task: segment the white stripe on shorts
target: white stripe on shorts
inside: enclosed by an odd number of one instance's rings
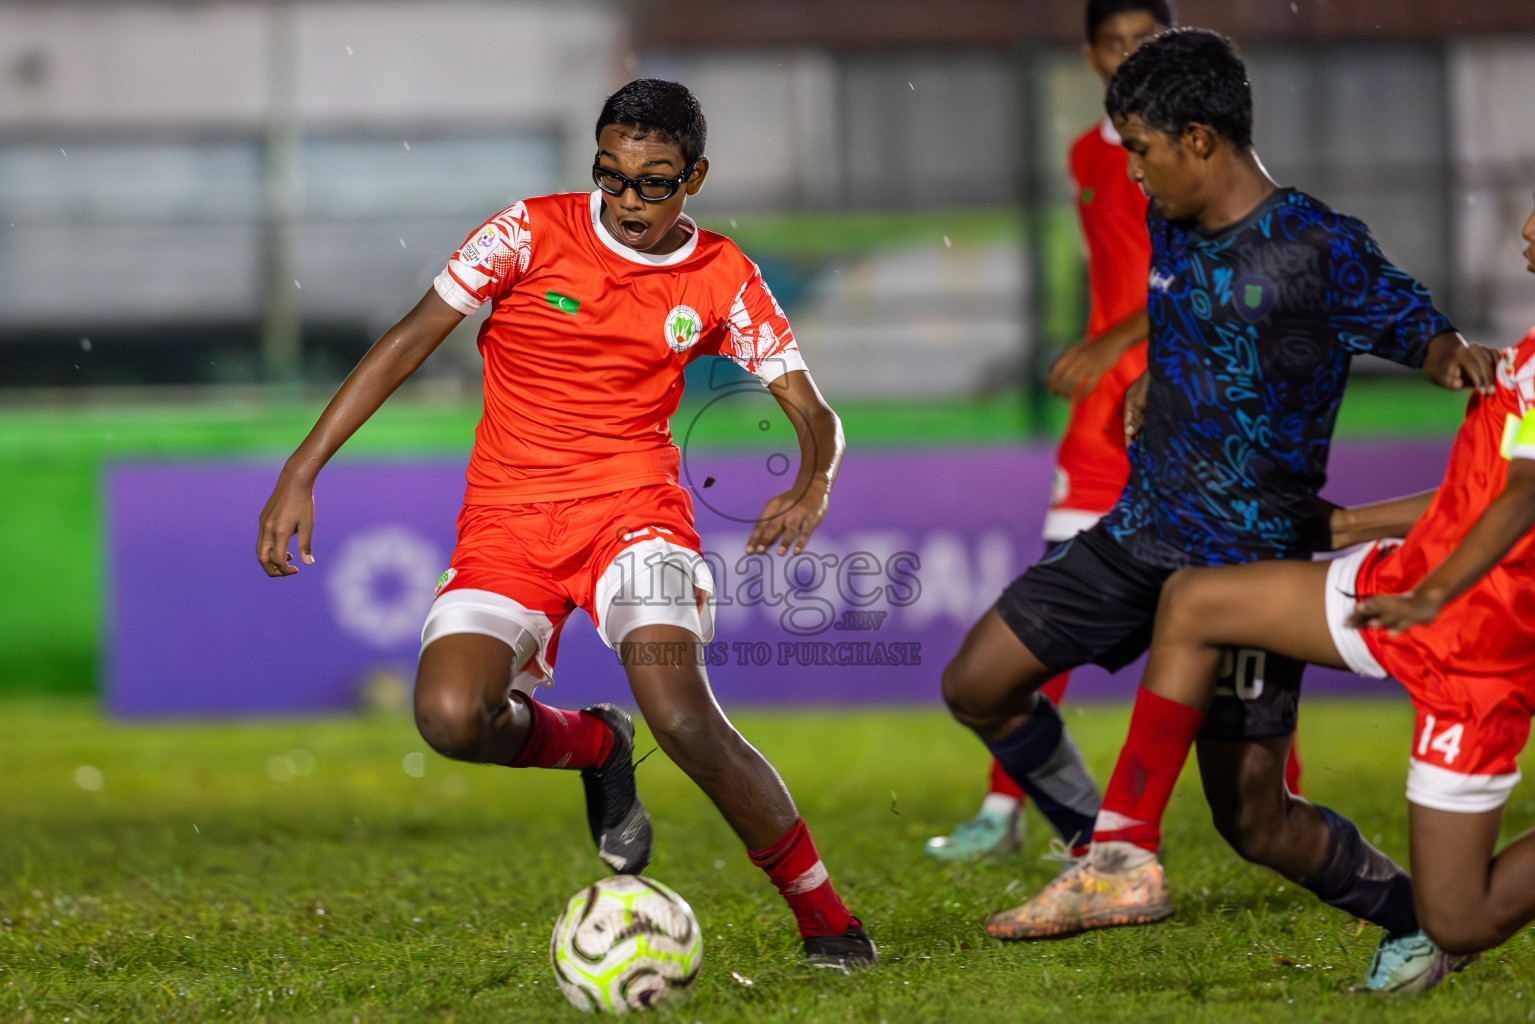
[[[706,642],[712,640],[715,584],[708,564],[696,550],[660,537],[651,537],[621,549],[600,576],[594,592],[598,635],[610,649],[640,626],[663,624],[682,627]]]
[[[536,686],[553,686],[553,670],[547,659],[547,648],[556,626],[545,614],[527,608],[516,601],[491,591],[465,588],[443,592],[435,599],[423,626],[422,649],[443,636],[466,633],[485,635],[501,640],[515,651],[512,687],[531,694]],[[523,669],[535,656],[542,676]]]
[[[1347,621],[1354,611],[1357,603],[1356,590],[1359,571],[1365,560],[1373,555],[1380,541],[1362,547],[1330,562],[1326,579],[1325,594],[1325,613],[1332,639],[1343,660],[1350,670],[1363,677],[1383,679],[1389,675],[1379,664],[1365,642],[1360,631],[1346,626]]]
[[[1457,773],[1413,758],[1410,762],[1407,784],[1407,798],[1411,803],[1438,810],[1463,813],[1479,813],[1497,809],[1504,805],[1512,788],[1521,780],[1520,771],[1499,775],[1478,775]]]

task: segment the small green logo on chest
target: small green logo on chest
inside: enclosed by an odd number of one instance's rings
[[[555,308],[569,314],[574,314],[579,310],[580,304],[578,300],[551,290],[546,292],[546,301]]]
[[[1258,308],[1263,303],[1263,289],[1261,285],[1255,284],[1247,284],[1244,289],[1244,301],[1247,306],[1252,309]]]

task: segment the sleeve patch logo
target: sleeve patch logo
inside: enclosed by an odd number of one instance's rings
[[[501,234],[493,224],[488,224],[462,247],[460,257],[466,264],[477,265],[486,262],[501,242]]]
[[[681,353],[687,351],[699,341],[701,332],[701,320],[697,312],[687,305],[678,305],[671,309],[664,322],[664,336],[668,345],[674,352]]]

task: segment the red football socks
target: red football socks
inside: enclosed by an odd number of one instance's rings
[[[841,935],[851,925],[852,918],[833,888],[826,870],[817,852],[805,822],[801,817],[784,836],[767,848],[748,852],[752,862],[765,871],[794,914],[802,937]]]
[[[1171,793],[1204,718],[1201,712],[1141,688],[1137,692],[1127,739],[1117,761],[1097,819],[1093,842],[1125,841],[1155,853],[1160,841],[1160,825]]]
[[[514,767],[531,767],[577,769],[593,768],[601,764],[612,751],[614,739],[611,729],[601,719],[580,711],[568,711],[550,707],[529,697],[524,702],[531,714],[530,733],[522,750],[510,764]]]

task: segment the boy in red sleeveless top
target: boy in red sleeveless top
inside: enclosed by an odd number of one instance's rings
[[[652,823],[634,788],[633,722],[613,704],[565,712],[534,699],[538,687],[552,685],[560,629],[576,606],[585,609],[624,667],[634,697],[663,750],[705,791],[785,898],[797,921],[808,963],[844,967],[874,964],[876,948],[838,897],[794,802],[774,769],[730,724],[713,698],[700,655],[712,635],[713,579],[702,555],[668,422],[683,394],[685,365],[704,355],[727,357],[757,376],[786,412],[799,438],[802,462],[792,487],[769,500],[747,543],[748,553],[801,551],[825,513],[843,450],[842,426],[808,375],[791,328],[756,268],[728,238],[699,229],[682,211],[707,177],[706,123],[695,97],[678,83],[648,79],[632,82],[609,98],[597,122],[596,191],[529,198],[492,217],[469,235],[417,306],[379,340],[352,373],[286,466],[261,516],[257,558],[272,577],[295,573],[286,544],[297,534],[301,561],[312,565],[313,481],[324,463],[466,316],[489,304],[492,311],[479,332],[486,401],[470,460],[456,548],[425,624],[415,694],[416,721],[423,737],[444,756],[473,762],[582,771],[590,830],[602,858],[615,873],[639,873],[650,859]]]

